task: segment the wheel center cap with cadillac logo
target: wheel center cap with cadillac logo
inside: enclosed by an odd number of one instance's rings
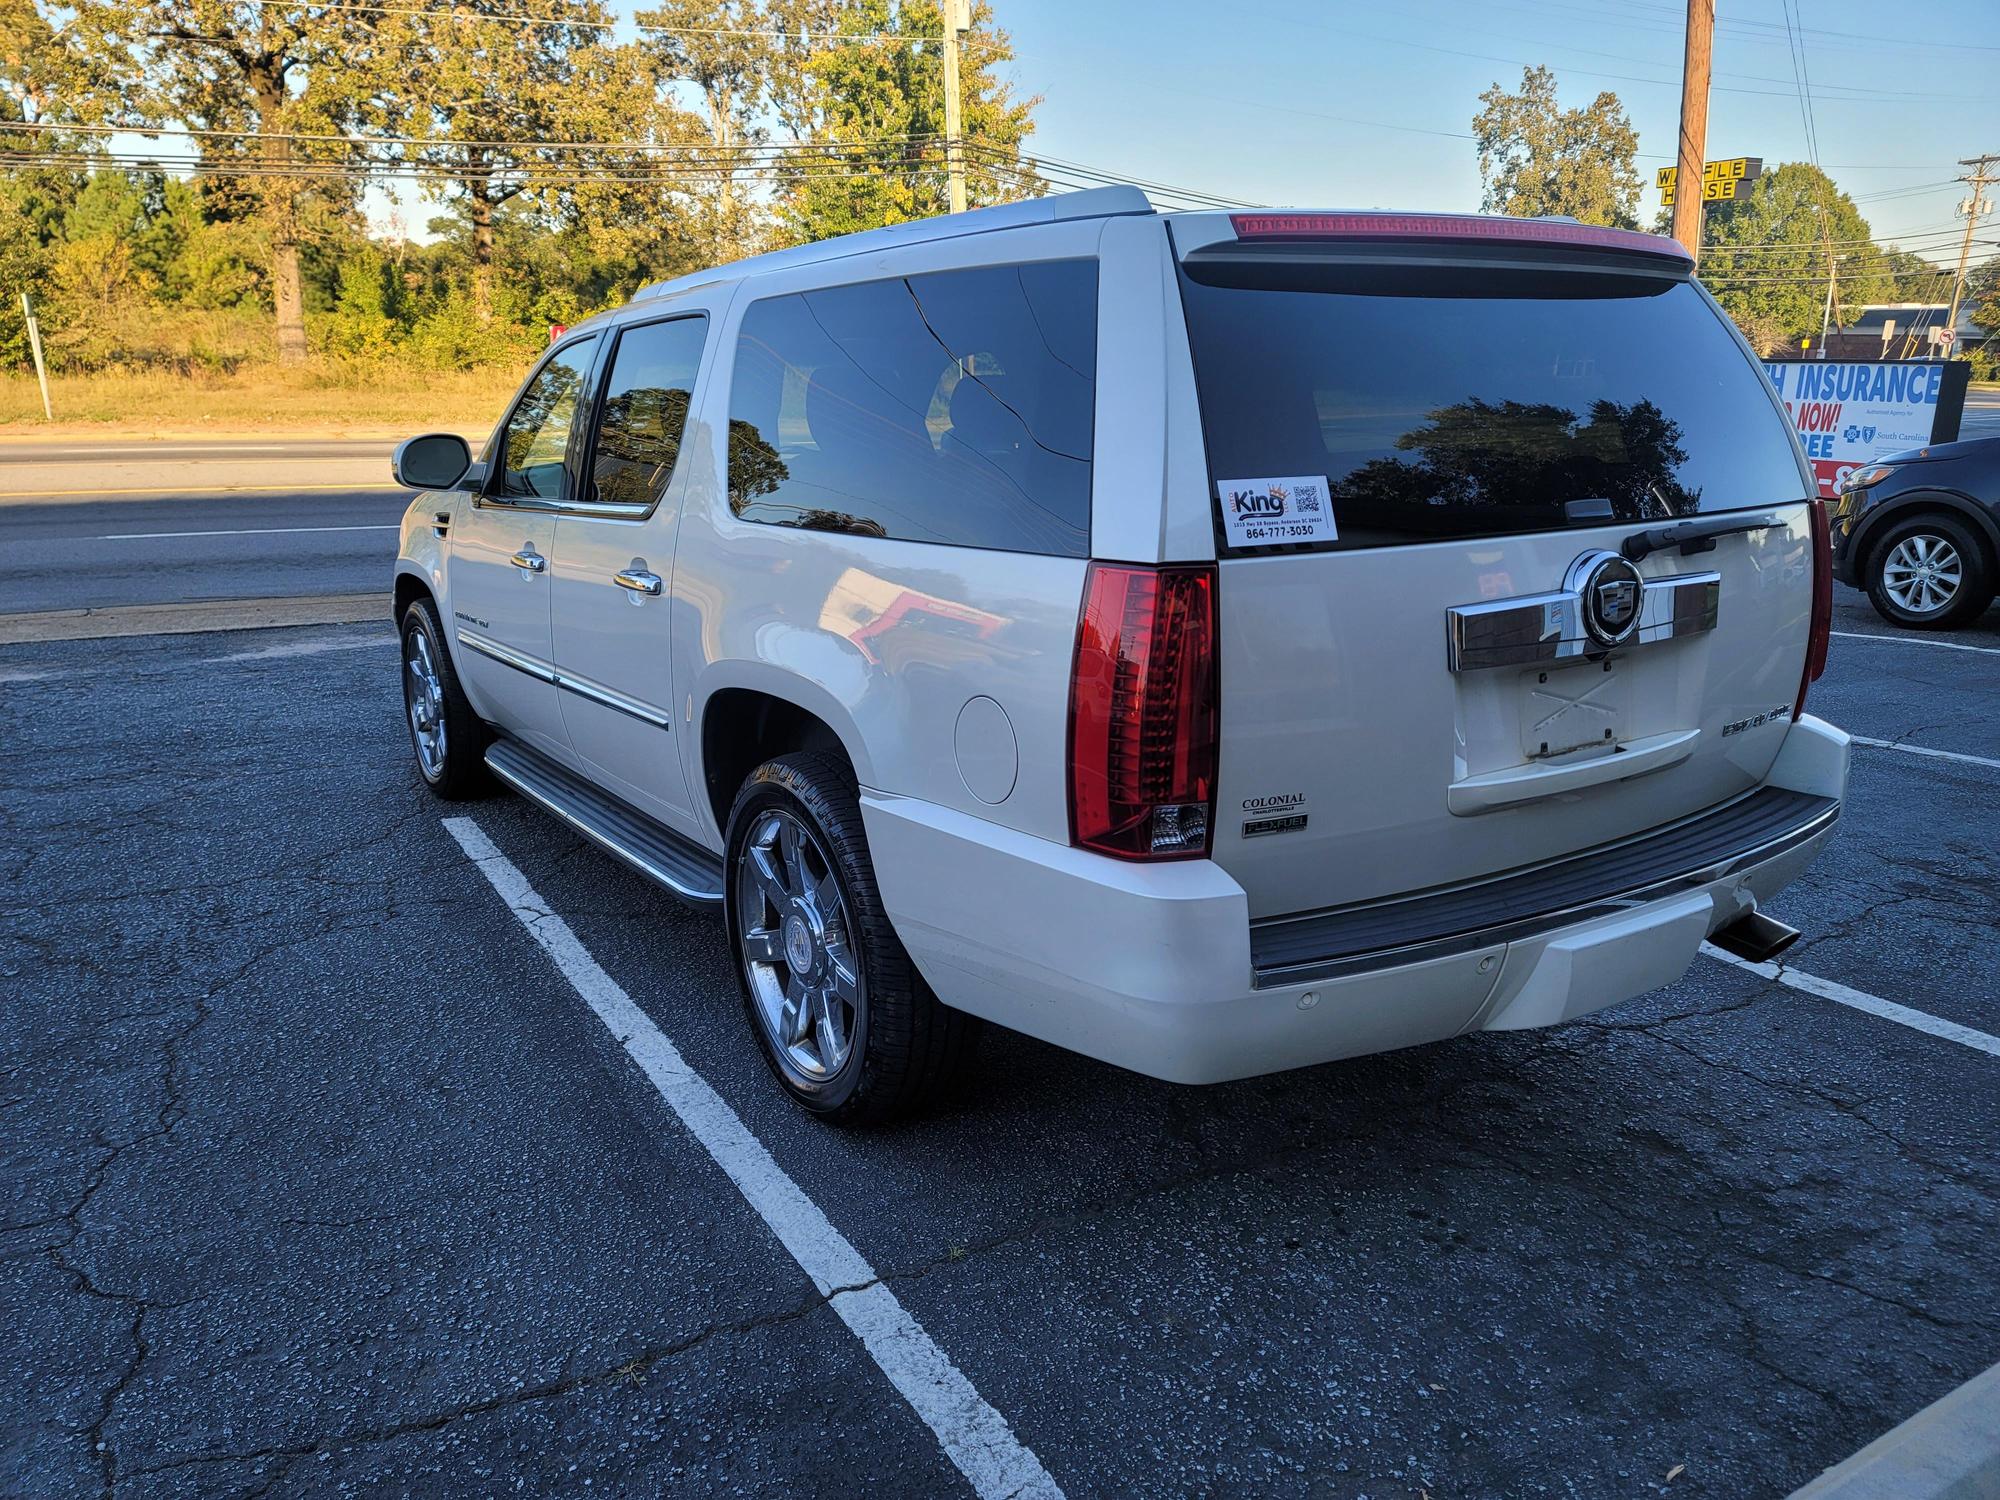
[[[1579,599],[1583,629],[1594,642],[1606,648],[1622,645],[1637,632],[1641,619],[1644,582],[1635,565],[1620,555],[1606,551],[1593,551],[1578,558],[1571,566],[1567,585]]]

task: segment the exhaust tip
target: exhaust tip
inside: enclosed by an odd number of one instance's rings
[[[1789,949],[1801,936],[1800,931],[1755,910],[1711,934],[1709,941],[1726,952],[1750,962],[1767,962]]]

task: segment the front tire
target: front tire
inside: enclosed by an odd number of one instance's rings
[[[1866,590],[1877,612],[1890,623],[1912,629],[1949,629],[1965,624],[1983,612],[1994,598],[1994,582],[1980,541],[1958,519],[1940,514],[1925,514],[1895,525],[1869,555]]]
[[[875,882],[851,770],[837,756],[803,751],[765,763],[753,772],[737,796],[726,834],[725,915],[750,1025],[773,1072],[792,1099],[817,1116],[839,1123],[879,1122],[914,1112],[936,1099],[959,1074],[972,1048],[977,1020],[942,1005],[918,974],[885,914]]]
[[[492,734],[465,697],[449,653],[434,602],[421,595],[405,607],[400,624],[405,715],[417,768],[427,788],[444,800],[463,800],[490,794],[495,788],[482,757]]]

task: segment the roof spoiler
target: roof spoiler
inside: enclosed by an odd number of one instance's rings
[[[1618,228],[1588,225],[1569,218],[1523,218],[1477,215],[1365,212],[1256,211],[1232,213],[1227,217],[1238,241],[1380,241],[1537,244],[1635,254],[1692,265],[1692,256],[1674,239]]]

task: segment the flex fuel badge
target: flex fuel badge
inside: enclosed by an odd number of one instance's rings
[[[1304,793],[1285,793],[1246,798],[1240,803],[1243,816],[1242,835],[1247,838],[1301,830],[1307,826],[1306,799]]]
[[[1218,488],[1226,540],[1234,548],[1258,547],[1334,541],[1337,535],[1326,476],[1287,477],[1222,481]]]

